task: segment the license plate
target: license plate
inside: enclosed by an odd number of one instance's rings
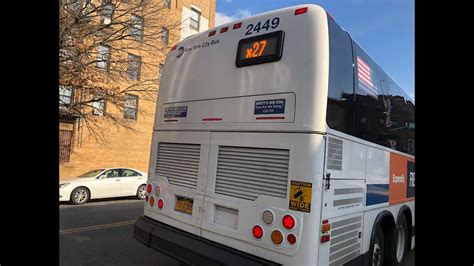
[[[178,211],[189,214],[192,214],[193,204],[193,199],[188,198],[179,196],[177,196],[175,210]]]

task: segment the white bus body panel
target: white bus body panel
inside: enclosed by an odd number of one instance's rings
[[[229,26],[228,32],[208,36],[208,31],[188,38],[179,43],[176,49],[168,54],[162,77],[156,112],[149,168],[149,183],[160,186],[162,192],[154,198],[164,200],[163,210],[145,203],[144,215],[188,232],[236,249],[285,265],[327,265],[340,263],[368,251],[375,219],[380,211],[387,209],[396,218],[401,207],[405,205],[410,208],[414,227],[414,201],[389,206],[389,201],[368,206],[368,193],[379,187],[385,189],[389,185],[390,155],[399,152],[329,129],[326,120],[329,67],[329,47],[327,13],[320,7],[315,5],[301,5],[262,14],[242,20],[241,29],[232,30],[233,22],[219,27]],[[258,196],[254,201],[216,193],[219,147],[260,148],[289,150],[287,197]],[[199,145],[199,165],[194,189],[171,184],[166,176],[156,174],[158,147],[159,143],[186,143]],[[235,57],[239,40],[283,29],[285,33],[282,59],[266,64],[235,68]],[[310,213],[289,210],[290,184],[292,180],[312,183],[312,200]],[[255,100],[285,99],[284,120],[257,120],[254,111]],[[265,21],[279,16],[280,25],[276,28],[246,36],[247,25]],[[297,224],[291,231],[298,238],[295,245],[289,245],[285,238],[290,232],[280,224],[284,214],[292,214]],[[192,215],[175,211],[176,195],[193,199]],[[331,230],[331,241],[320,244],[321,222],[326,219],[335,226]],[[186,106],[186,116],[170,119],[164,113],[165,108]],[[271,243],[270,234],[273,229],[282,230],[285,240],[280,246]],[[262,220],[262,212],[270,209],[276,218],[272,225],[265,225]],[[252,236],[252,227],[257,224],[263,227],[264,235],[259,241]],[[308,7],[307,13],[295,16],[294,11],[301,7]],[[330,188],[326,189],[325,174],[330,174]],[[202,121],[207,118],[218,118],[212,121]]]
[[[388,192],[390,173],[390,153],[403,154],[379,145],[374,144],[334,130],[328,129],[328,139],[342,140],[342,170],[328,169],[326,164],[326,173],[331,173],[330,189],[326,191],[323,181],[323,193],[322,220],[328,220],[332,225],[330,234],[331,238],[330,242],[319,244],[319,265],[335,265],[345,262],[369,251],[372,233],[377,216],[383,211],[389,211],[393,217],[395,224],[402,206],[407,206],[411,210],[412,227],[415,227],[414,206],[414,201],[407,201],[396,204],[390,205]],[[375,204],[366,202],[371,199],[368,189],[373,185],[387,186],[386,201]],[[357,180],[353,171],[344,171],[344,169],[366,169]],[[360,162],[363,167],[355,167],[354,162]],[[326,162],[332,157],[327,150]],[[413,235],[410,249],[414,248],[414,237]],[[374,190],[376,194],[383,191]],[[402,155],[411,158],[415,158],[412,156]],[[329,140],[328,149],[331,144]]]
[[[319,228],[318,224],[320,220],[320,206],[322,198],[322,179],[324,163],[324,136],[319,134],[255,133],[209,132],[184,132],[160,131],[154,133],[152,153],[156,154],[157,142],[201,143],[200,178],[198,189],[192,190],[169,184],[166,178],[162,176],[158,176],[151,170],[149,179],[155,188],[156,184],[162,188],[159,198],[163,199],[165,203],[163,209],[159,210],[156,206],[145,205],[145,215],[152,218],[183,230],[260,257],[284,264],[294,264],[312,262],[314,265],[317,261],[317,255],[312,248],[318,244]],[[261,196],[253,201],[246,200],[215,193],[216,174],[218,150],[220,146],[230,146],[281,149],[288,149],[290,153],[288,182],[292,180],[312,183],[312,199],[311,212],[307,213],[288,210],[289,202],[287,198],[278,198],[266,196]],[[188,197],[194,199],[192,216],[174,210],[176,195]],[[270,235],[274,228],[282,231],[285,237],[290,233],[296,234],[297,244],[291,245],[286,241],[277,246],[271,242]],[[290,214],[297,220],[294,228],[290,230],[285,229],[281,224],[281,220],[285,214]],[[262,213],[266,210],[271,210],[276,220],[270,225],[263,224]],[[252,234],[253,225],[260,225],[264,230],[264,237],[259,240],[255,239]],[[234,217],[216,210],[216,206],[232,209],[238,212]],[[156,155],[153,155],[150,164],[150,169],[156,169]],[[207,165],[207,169],[201,169]]]
[[[232,29],[233,22],[219,27],[229,26],[228,32],[218,33],[209,38],[207,31],[179,42],[176,49],[168,54],[163,72],[155,118],[154,130],[215,130],[238,131],[313,131],[324,132],[326,128],[325,113],[316,110],[325,110],[327,105],[327,92],[328,80],[329,52],[328,25],[326,12],[320,7],[315,5],[303,5],[260,14],[250,18],[243,19],[241,29]],[[283,30],[285,34],[282,58],[278,61],[265,64],[236,68],[235,63],[238,40],[271,32]],[[262,120],[257,121],[254,114],[253,102],[257,99],[275,99],[263,95],[283,94],[290,98],[284,114],[286,120],[269,122]],[[188,106],[188,116],[175,122],[164,122],[164,107],[179,105]],[[280,18],[279,27],[245,36],[247,24],[254,24],[276,17]],[[308,13],[296,16],[293,11],[299,7],[308,7]],[[223,118],[218,122],[203,123],[202,118]],[[180,48],[184,50],[179,58]],[[217,104],[216,98],[222,103]],[[203,100],[207,102],[195,102]]]

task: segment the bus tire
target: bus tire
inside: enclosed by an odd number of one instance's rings
[[[392,236],[390,241],[391,245],[390,249],[389,258],[390,265],[394,265],[399,266],[403,265],[408,249],[408,245],[409,241],[408,236],[408,225],[407,221],[406,216],[402,214],[399,218],[397,222],[396,226],[393,230]]]
[[[374,233],[372,241],[371,241],[369,257],[371,266],[380,266],[384,265],[385,255],[385,247],[383,230],[382,226],[378,223],[375,228],[375,233]]]
[[[71,202],[75,205],[80,205],[86,203],[90,198],[90,194],[89,190],[85,187],[76,187],[71,193]]]

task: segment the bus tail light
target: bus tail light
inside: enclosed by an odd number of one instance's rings
[[[238,22],[240,23],[237,23],[233,25],[233,29],[237,29],[241,27],[242,23],[243,22]]]
[[[148,202],[149,198],[149,196],[147,194],[145,200],[146,198],[146,202]]]
[[[155,193],[158,197],[160,193],[160,188],[161,187],[157,186],[155,188]]]
[[[158,201],[158,208],[161,209],[163,208],[163,201],[164,200],[160,199]]]
[[[171,51],[173,51],[177,48],[177,44],[175,44],[171,49]]]
[[[154,205],[154,197],[150,197],[150,198],[149,202],[151,207],[155,206]]]
[[[228,27],[224,27],[220,29],[220,33],[223,33],[228,31]]]
[[[329,220],[325,219],[327,220],[323,220],[322,222],[321,231],[322,233],[326,233],[326,232],[330,231],[331,227],[331,223],[330,225]]]
[[[307,13],[308,9],[308,7],[306,7],[302,8],[296,9],[294,15],[298,15],[302,14]]]
[[[252,232],[254,237],[258,239],[261,239],[263,235],[263,230],[261,226],[257,225],[256,224],[253,228]]]
[[[321,231],[324,233],[328,232],[328,230],[329,232],[331,228],[331,224],[323,224],[321,228]]]
[[[330,239],[330,235],[324,235],[322,236],[321,237],[321,243],[324,243],[329,241]]]
[[[295,221],[293,217],[289,215],[285,215],[282,220],[282,222],[283,226],[287,229],[292,229],[295,225]]]
[[[292,234],[289,234],[287,237],[288,242],[292,245],[296,243],[296,236]]]
[[[274,244],[278,245],[282,243],[283,241],[283,235],[280,231],[276,230],[274,230],[271,234],[271,239]]]
[[[148,184],[147,188],[147,192],[150,193],[152,192],[152,185],[150,184]]]
[[[214,31],[210,31],[208,34],[209,38],[211,36],[214,36],[216,34],[216,30],[212,30]]]

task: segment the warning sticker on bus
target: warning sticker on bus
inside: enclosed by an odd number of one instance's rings
[[[312,183],[296,181],[291,180],[291,184],[290,189],[289,209],[294,210],[305,212],[309,213],[311,208],[312,192]]]
[[[174,107],[165,107],[164,112],[164,118],[176,118],[187,117],[187,106],[176,106]]]
[[[255,101],[254,113],[255,115],[268,114],[284,114],[285,112],[285,99],[273,99],[271,100],[263,100]]]

